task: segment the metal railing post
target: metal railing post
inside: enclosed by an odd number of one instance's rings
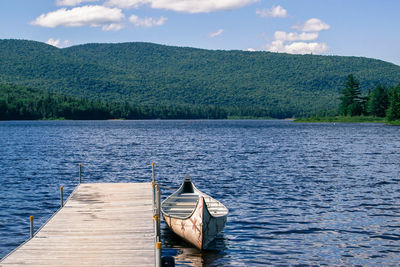
[[[155,221],[156,225],[156,242],[157,242],[161,241],[161,223],[160,225],[161,220],[160,215],[161,211],[160,196],[160,185],[156,184],[156,213],[154,216]]]
[[[155,266],[157,267],[161,267],[162,260],[161,257],[162,253],[161,248],[162,250],[162,246],[161,242],[157,242],[156,245],[156,262]]]
[[[60,189],[60,207],[62,208],[64,204],[63,201],[63,186],[61,186]]]
[[[152,182],[155,182],[155,163],[152,163]]]
[[[33,238],[34,236],[34,221],[33,223],[34,219],[34,216],[30,216],[30,238]]]
[[[155,189],[155,183],[156,185],[155,176],[155,163],[152,163],[152,181],[153,197],[153,214],[155,210],[155,203],[156,199],[155,194],[156,196]]]
[[[155,165],[156,164],[152,163],[152,178],[153,200],[153,213],[154,217],[155,237],[155,266],[157,267],[161,267],[162,265],[162,253],[161,232],[161,227],[160,223],[161,219],[161,200],[160,185],[156,182],[155,175]]]
[[[161,241],[161,195],[160,186],[161,185],[157,184],[157,213],[158,219],[157,223],[158,225],[157,227],[158,231],[157,233],[158,237],[158,241]]]
[[[82,164],[77,165],[79,166],[79,184],[81,184],[81,170]]]

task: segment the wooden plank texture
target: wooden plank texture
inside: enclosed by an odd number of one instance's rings
[[[2,260],[0,266],[83,266],[155,266],[155,254],[154,247],[155,233],[153,221],[152,202],[152,190],[151,183],[101,183],[99,184],[82,184],[78,186],[62,209],[57,212],[32,239],[28,241]]]

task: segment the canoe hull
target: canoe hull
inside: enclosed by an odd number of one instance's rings
[[[165,213],[163,214],[164,220],[168,225],[172,231],[201,250],[203,249],[207,249],[212,240],[214,240],[218,233],[222,231],[225,226],[227,216],[222,216],[216,217],[212,216],[208,210],[207,206],[205,202],[204,197],[200,196],[195,210],[189,218],[183,219],[178,218],[169,216]]]

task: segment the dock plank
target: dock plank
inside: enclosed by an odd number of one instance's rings
[[[0,263],[0,267],[15,266],[154,266],[155,260],[154,242],[155,238],[152,205],[152,190],[151,183],[101,183],[97,184],[80,184],[62,208],[37,232],[35,236],[3,259]]]

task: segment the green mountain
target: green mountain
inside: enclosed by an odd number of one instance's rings
[[[370,58],[308,55],[294,55],[265,52],[219,51],[167,46],[148,43],[90,44],[61,49],[39,42],[20,40],[0,40],[0,83],[31,87],[56,93],[78,97],[85,97],[97,101],[128,102],[134,105],[155,106],[195,106],[199,107],[214,106],[227,109],[230,115],[248,115],[282,117],[313,115],[320,111],[338,109],[340,92],[348,74],[353,73],[355,77],[361,81],[361,89],[365,93],[381,82],[390,85],[400,83],[400,66]]]

